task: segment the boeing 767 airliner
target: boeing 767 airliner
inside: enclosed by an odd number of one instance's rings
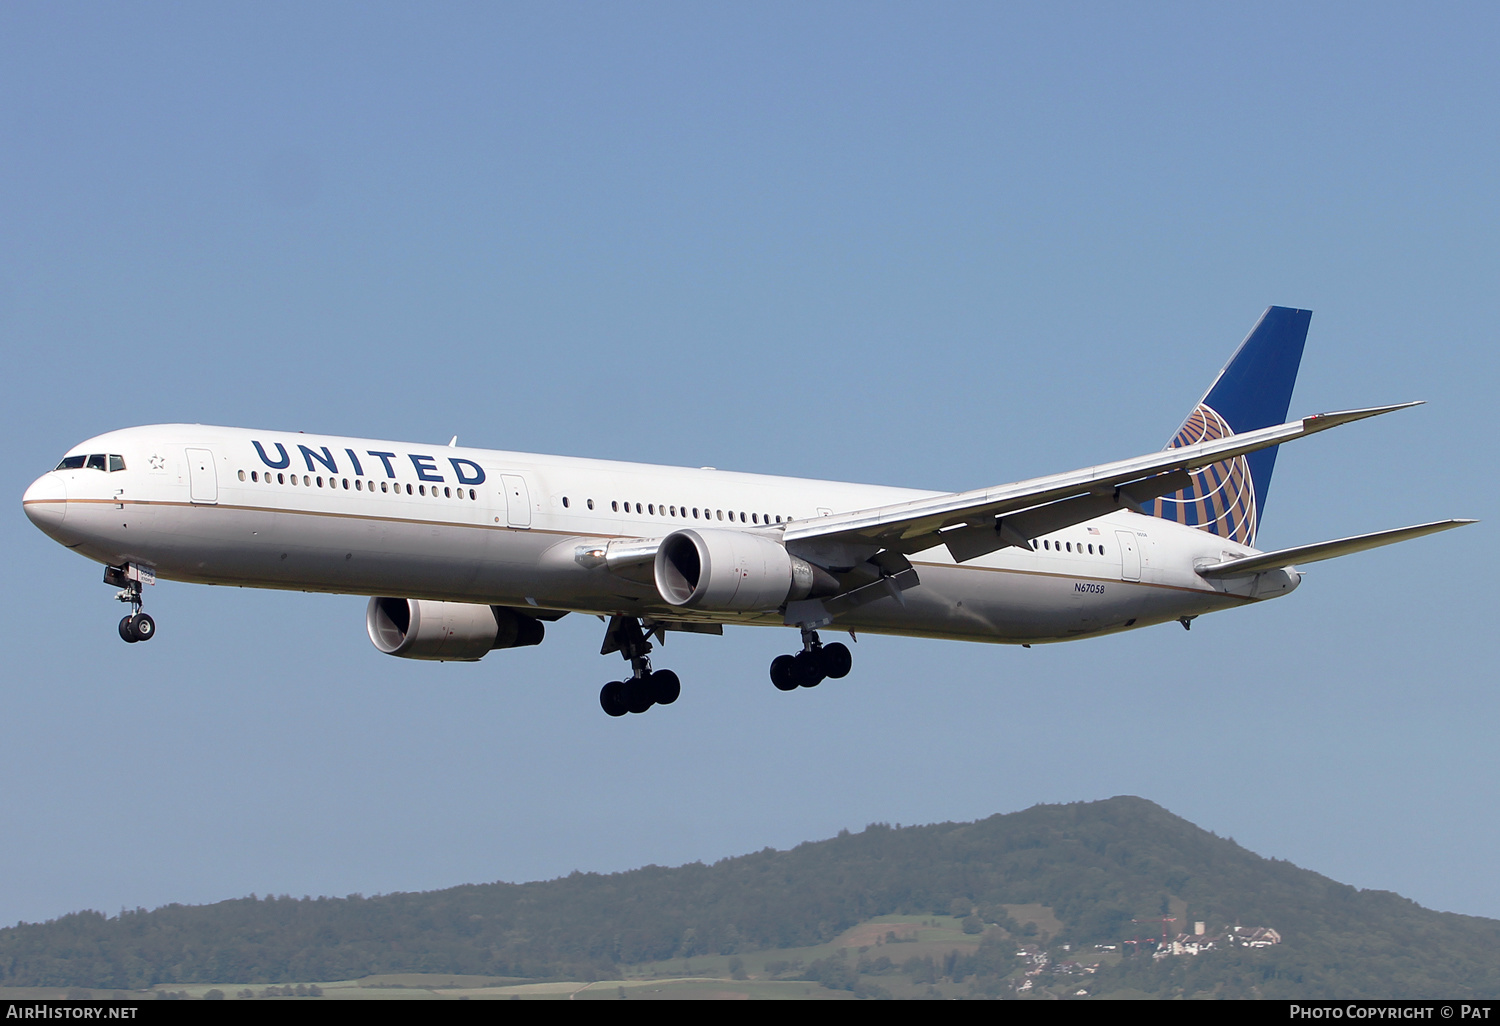
[[[608,618],[602,653],[620,652],[633,674],[603,686],[599,702],[613,717],[673,703],[681,691],[676,673],[651,668],[652,640],[671,630],[721,634],[724,624],[784,625],[801,630],[802,649],[771,661],[770,680],[783,692],[846,676],[852,665],[847,645],[821,642],[818,630],[858,631],[1029,645],[1096,636],[1174,620],[1187,626],[1201,614],[1286,595],[1301,581],[1295,566],[1473,523],[1452,519],[1269,552],[1253,548],[1279,444],[1414,403],[1286,419],[1311,312],[1272,306],[1266,311],[1164,451],[967,493],[947,493],[498,451],[180,424],[138,427],[107,433],[75,446],[24,493],[24,512],[50,537],[105,567],[104,578],[133,609],[118,625],[124,641],[153,638],[156,624],[142,609],[143,586],[159,577],[189,582],[367,595],[368,637],[382,653],[421,660],[477,660],[493,649],[537,644],[548,622],[574,611]]]

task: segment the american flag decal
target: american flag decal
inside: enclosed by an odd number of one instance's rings
[[[1205,467],[1192,473],[1192,485],[1176,494],[1155,499],[1153,513],[1156,517],[1190,526],[1246,545],[1253,544],[1256,532],[1256,511],[1254,490],[1248,463],[1243,455]],[[1176,448],[1224,437],[1234,433],[1225,420],[1207,404],[1199,404],[1167,448]]]

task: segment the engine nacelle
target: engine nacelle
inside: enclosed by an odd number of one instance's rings
[[[490,650],[535,645],[543,640],[545,626],[539,621],[516,613],[508,608],[478,604],[379,597],[370,599],[367,609],[367,631],[373,644],[383,653],[406,658],[447,661],[477,661]]]
[[[838,590],[838,583],[826,571],[790,554],[778,540],[748,531],[684,529],[667,536],[659,545],[653,566],[656,588],[663,599],[674,606],[713,611],[775,610],[787,601],[832,594]]]

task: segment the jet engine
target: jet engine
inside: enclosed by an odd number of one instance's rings
[[[684,529],[668,535],[659,545],[654,562],[654,580],[661,598],[675,606],[712,611],[775,610],[788,601],[834,594],[840,585],[828,572],[792,554],[776,539],[744,531]]]
[[[543,639],[544,626],[540,621],[517,613],[506,607],[477,604],[379,597],[370,599],[367,609],[367,630],[372,643],[383,653],[405,658],[448,661],[476,661],[491,650],[540,644]]]

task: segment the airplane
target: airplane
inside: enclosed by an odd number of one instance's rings
[[[1266,552],[1254,548],[1279,445],[1346,424],[1420,404],[1412,402],[1286,419],[1312,312],[1268,307],[1163,451],[989,488],[952,493],[457,447],[457,437],[445,446],[183,424],[136,427],[106,433],[75,446],[25,491],[22,508],[43,533],[105,568],[104,579],[133,610],[118,623],[121,638],[135,644],[155,637],[155,622],[143,609],[143,586],[168,580],[369,596],[365,628],[382,653],[410,659],[474,662],[493,650],[539,644],[548,623],[574,612],[607,620],[602,654],[620,653],[632,675],[603,685],[599,704],[612,717],[675,703],[682,685],[673,671],[653,668],[650,654],[668,631],[722,634],[724,625],[776,625],[799,629],[803,647],[770,662],[771,683],[785,693],[847,676],[853,661],[848,646],[820,639],[826,630],[1021,644],[1064,642],[1196,617],[1290,594],[1301,581],[1298,566],[1474,523],[1450,519]]]

